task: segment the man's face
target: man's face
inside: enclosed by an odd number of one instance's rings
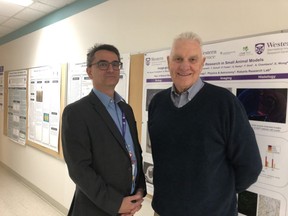
[[[174,84],[178,92],[179,93],[183,92],[190,88],[198,79],[202,70],[205,60],[205,59],[202,55],[202,51],[200,45],[197,41],[186,39],[182,39],[174,42],[170,55],[167,59],[168,59],[168,65],[170,72],[171,77]]]
[[[115,62],[119,62],[117,55],[113,52],[105,50],[98,50],[94,55],[94,59],[91,66],[87,68],[87,73],[89,77],[93,80],[93,86],[98,90],[105,93],[106,91],[113,90],[117,84],[119,80],[120,74],[120,69],[113,68],[111,64],[110,63],[108,67],[107,69],[103,69],[99,68],[97,64],[94,63],[103,62],[109,63]]]

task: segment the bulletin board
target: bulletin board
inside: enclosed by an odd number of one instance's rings
[[[9,114],[8,100],[9,92],[9,74],[16,72],[27,71],[26,84],[26,117],[26,131],[25,144],[26,144],[46,153],[55,157],[63,159],[63,153],[62,149],[60,133],[62,112],[65,106],[66,81],[67,73],[67,64],[59,64],[59,90],[59,109],[58,113],[57,130],[57,138],[55,146],[55,150],[45,146],[40,143],[40,144],[32,139],[29,139],[30,130],[34,127],[30,125],[33,117],[37,116],[36,112],[33,114],[29,113],[29,108],[32,107],[30,102],[33,100],[33,88],[37,88],[29,83],[29,77],[31,72],[37,72],[37,69],[41,70],[46,67],[51,67],[49,66],[43,66],[31,68],[17,70],[11,71],[6,71],[4,74],[4,130],[3,132],[5,136],[9,136],[9,124],[8,126]],[[55,98],[55,94],[46,99],[51,104]],[[47,123],[49,118],[48,119],[47,115],[43,115],[43,123],[46,119]],[[35,100],[42,100],[39,93],[39,95],[35,96]],[[46,84],[50,81],[44,80],[42,81],[47,83]],[[34,135],[39,135],[38,130]]]
[[[58,152],[50,149],[30,139],[28,135],[29,133],[29,126],[31,119],[28,112],[29,108],[29,94],[31,94],[31,85],[29,85],[29,77],[32,70],[40,69],[47,66],[42,66],[30,68],[20,69],[23,70],[27,70],[27,93],[26,97],[27,105],[27,110],[26,117],[27,115],[26,128],[27,134],[25,144],[33,147],[54,157],[63,159],[63,153],[61,139],[61,125],[62,113],[66,105],[67,97],[67,87],[68,65],[63,63],[61,66],[61,72],[60,99],[60,106],[59,125],[58,148]],[[141,140],[142,111],[142,102],[143,80],[143,66],[144,54],[137,54],[135,55],[131,55],[130,65],[129,86],[129,95],[128,100],[133,109],[137,123],[139,140]],[[8,104],[8,75],[10,71],[6,71],[4,74],[4,135],[7,136],[8,134]],[[52,97],[51,100],[55,100]]]
[[[131,55],[130,60],[130,76],[129,99],[129,103],[133,109],[134,114],[137,122],[138,136],[141,143],[141,139],[142,119],[142,105],[143,85],[143,74],[144,58],[144,54],[134,54],[136,55]]]
[[[65,106],[65,101],[67,69],[67,64],[62,64],[60,65],[55,65],[45,66],[34,68],[30,68],[28,76],[30,78],[28,82],[30,81],[28,91],[28,100],[27,119],[27,144],[36,148],[46,153],[55,157],[63,159],[63,154],[61,142],[61,119],[63,110]],[[43,107],[43,124],[39,124],[34,127],[32,123],[33,109],[34,104],[30,101],[35,100],[45,103],[46,98],[46,103],[56,103],[55,107],[52,106],[51,110],[46,111]],[[48,71],[51,69],[53,75],[44,79],[43,78],[43,82],[55,82],[56,84],[48,91],[55,91],[45,98],[45,90],[45,86],[44,89],[39,89],[39,86],[41,87],[45,85],[45,84],[36,86],[36,83],[33,84],[33,80],[37,80],[37,74],[39,69],[41,77],[41,70]],[[41,128],[43,132],[46,127],[47,131],[49,126],[50,133],[46,132],[46,138],[50,141],[49,145],[45,143],[44,135],[39,138],[34,136],[37,136],[38,131],[32,131],[35,127]],[[32,73],[36,74],[32,79]],[[54,74],[60,73],[59,76]],[[54,90],[59,87],[57,91]],[[57,84],[57,80],[59,83]]]
[[[31,91],[31,86],[29,82],[29,78],[31,71],[37,72],[37,68],[38,69],[44,68],[48,66],[42,66],[30,68],[20,69],[15,71],[27,70],[27,83],[26,87],[27,91],[26,95],[27,107],[26,118],[27,116],[26,127],[26,131],[27,135],[26,137],[25,144],[33,147],[54,157],[63,159],[63,153],[61,139],[61,125],[62,113],[66,105],[67,97],[67,90],[68,64],[61,64],[61,75],[60,82],[61,80],[60,91],[60,103],[59,126],[59,135],[57,141],[58,151],[52,150],[30,139],[29,138],[29,128],[31,131],[31,124],[32,119],[29,117],[34,114],[29,113],[29,102],[30,94],[34,94]],[[128,99],[129,103],[133,108],[138,128],[138,132],[139,141],[141,138],[142,112],[142,105],[143,77],[143,64],[144,54],[138,54],[136,55],[131,55],[130,66],[130,71],[131,75],[129,75],[129,95]],[[4,130],[3,132],[5,136],[8,136],[8,105],[8,75],[11,71],[6,71],[4,74]],[[55,100],[54,97],[49,100]],[[36,101],[36,95],[35,98]]]

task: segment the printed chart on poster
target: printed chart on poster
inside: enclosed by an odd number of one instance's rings
[[[22,145],[25,145],[26,139],[26,109],[27,105],[26,98],[27,86],[26,88],[27,82],[27,70],[21,70],[17,71],[8,71],[8,108],[7,129],[8,137],[15,142]]]
[[[82,62],[80,63],[73,63],[69,64],[68,75],[68,83],[67,104],[69,104],[89,94],[93,88],[92,81],[89,77],[86,72],[86,62]],[[121,55],[121,61],[123,64],[122,68],[120,71],[120,78],[118,83],[115,89],[127,103],[128,101],[129,86],[130,62],[130,55],[128,54],[125,54]]]
[[[238,198],[239,206],[239,215],[260,216],[272,215],[275,216],[283,216],[288,215],[288,161],[287,157],[288,153],[287,99],[288,81],[288,33],[276,33],[209,44],[203,44],[203,53],[206,58],[201,77],[204,81],[227,88],[242,102],[246,111],[251,124],[255,132],[262,159],[263,169],[259,177],[257,182],[246,191],[240,194]],[[155,93],[172,85],[167,67],[166,58],[169,54],[168,50],[150,53],[146,53],[144,59],[143,111],[142,142],[147,146],[143,146],[144,158],[144,167],[149,193],[153,194],[153,165],[149,137],[147,130],[147,109],[149,102]]]
[[[28,100],[28,140],[39,145],[47,148],[53,151],[58,152],[59,129],[60,119],[60,97],[61,75],[61,65],[46,66],[34,68],[29,69],[29,79],[28,83],[29,87]]]

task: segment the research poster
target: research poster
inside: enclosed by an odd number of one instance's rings
[[[288,82],[288,33],[276,33],[258,36],[207,44],[203,44],[203,53],[206,57],[206,61],[201,76],[204,81],[227,88],[241,101],[246,111],[251,124],[255,132],[262,160],[263,168],[257,182],[246,191],[238,195],[238,203],[239,215],[256,216],[265,216],[269,215],[278,216],[284,216],[288,215],[288,156],[287,96]],[[167,52],[161,51],[145,54],[144,73],[143,110],[146,110],[143,114],[142,143],[144,151],[144,170],[146,165],[147,169],[145,173],[149,188],[153,193],[153,178],[151,178],[153,171],[153,162],[151,157],[151,153],[149,135],[147,131],[147,107],[154,94],[160,90],[171,86],[171,82],[167,68],[167,62],[165,62]]]
[[[144,162],[143,169],[145,176],[148,194],[153,195],[154,191],[153,184],[153,164],[151,152],[151,145],[147,126],[148,116],[148,107],[151,100],[156,93],[171,86],[172,83],[168,69],[167,61],[167,57],[170,51],[168,50],[161,50],[161,51],[146,53],[144,55],[144,67],[143,82],[142,113],[142,128],[141,139],[143,154],[143,160]]]
[[[28,111],[28,140],[39,145],[47,148],[56,152],[58,152],[59,129],[60,119],[60,97],[61,75],[61,65],[57,65],[53,66],[46,66],[33,68],[29,69],[29,76]]]
[[[0,66],[0,111],[3,111],[4,107],[4,66]]]
[[[25,145],[26,139],[26,109],[27,101],[26,103],[27,79],[27,70],[21,70],[17,71],[8,71],[8,102],[7,129],[7,134],[10,139],[19,144]]]
[[[67,104],[69,104],[89,94],[91,91],[93,87],[92,81],[89,77],[86,72],[86,62],[82,62],[78,63],[71,63],[69,64],[68,73],[68,77]],[[123,67],[120,71],[120,78],[118,83],[115,89],[127,103],[128,101],[129,85],[130,63],[130,55],[128,54],[125,54],[121,55],[121,62],[123,63]]]

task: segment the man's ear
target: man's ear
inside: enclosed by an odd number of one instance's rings
[[[168,70],[169,68],[169,56],[167,56],[167,60]]]
[[[91,67],[87,67],[86,70],[86,72],[90,79],[94,78],[93,77],[92,71]]]
[[[202,66],[203,68],[206,60],[206,57],[203,57],[202,64]]]

